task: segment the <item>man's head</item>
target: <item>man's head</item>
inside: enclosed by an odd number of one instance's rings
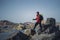
[[[35,12],[37,13],[38,16],[39,14],[39,12]]]

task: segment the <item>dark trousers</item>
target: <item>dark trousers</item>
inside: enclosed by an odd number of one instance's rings
[[[36,21],[34,28],[33,27],[34,31],[36,27],[39,23],[40,30],[41,31],[42,31],[42,27],[41,23],[42,22],[38,23]]]

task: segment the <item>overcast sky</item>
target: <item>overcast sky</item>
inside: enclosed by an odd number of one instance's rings
[[[46,20],[48,18],[52,17],[56,19],[56,21],[60,22],[60,0],[0,0],[0,20],[8,20],[14,22],[19,22],[17,23],[24,22],[35,22],[31,19],[35,18],[36,12],[39,11],[41,15],[42,14],[44,16],[44,20]]]

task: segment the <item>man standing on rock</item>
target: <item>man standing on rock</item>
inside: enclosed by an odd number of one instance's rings
[[[35,12],[38,13],[36,15],[36,19],[32,19],[35,20],[36,20],[36,21],[35,25],[33,29],[35,30],[36,26],[39,24],[40,29],[39,30],[38,35],[40,32],[41,30],[42,32],[42,27],[41,23],[43,19],[43,17],[40,13],[39,15],[39,12]]]

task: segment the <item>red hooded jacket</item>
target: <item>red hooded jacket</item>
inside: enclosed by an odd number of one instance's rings
[[[40,17],[40,15],[36,15],[36,22],[39,23],[41,22]]]

